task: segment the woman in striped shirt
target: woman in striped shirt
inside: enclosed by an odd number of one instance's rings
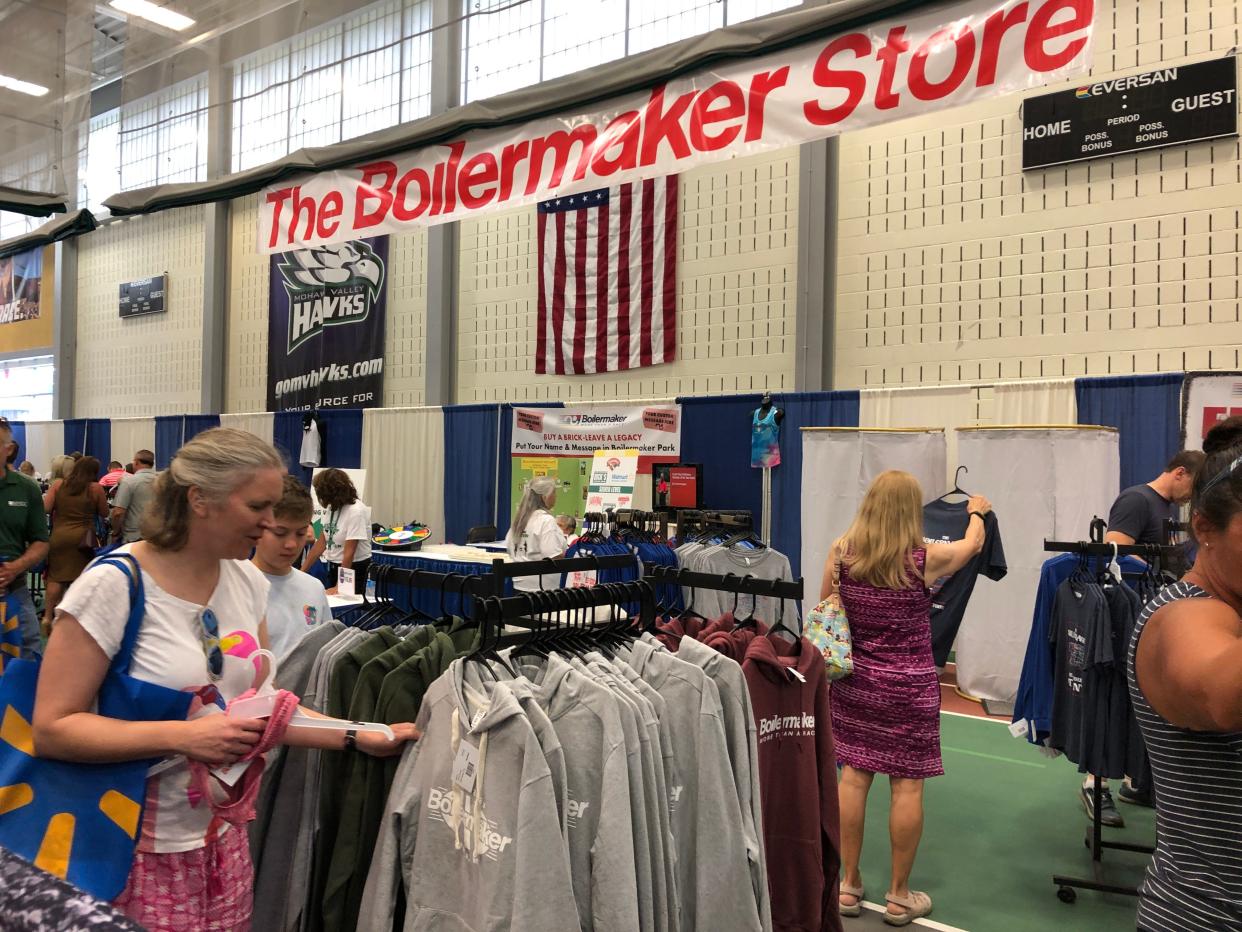
[[[1157,816],[1157,847],[1141,889],[1138,925],[1144,931],[1242,932],[1242,444],[1210,455],[1196,478],[1192,504],[1192,530],[1200,546],[1195,566],[1180,581],[1164,589],[1141,613],[1129,649],[1129,684],[1132,701],[1151,759]]]

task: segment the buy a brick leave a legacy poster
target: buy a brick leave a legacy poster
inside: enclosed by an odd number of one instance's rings
[[[271,256],[267,409],[271,411],[302,410],[333,407],[358,408],[382,406],[388,252],[388,236],[379,236],[328,246],[300,249]]]

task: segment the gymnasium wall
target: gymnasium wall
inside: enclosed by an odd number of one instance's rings
[[[681,179],[678,286],[678,359],[672,364],[626,373],[563,377],[534,374],[538,285],[536,219],[533,207],[461,224],[456,400],[461,403],[513,400],[602,400],[793,389],[797,238],[798,152],[788,150],[711,165],[685,173]]]
[[[204,284],[204,207],[188,207],[107,224],[76,240],[78,251],[77,346],[73,410],[76,417],[117,417],[191,413],[201,409],[202,300]],[[119,284],[167,273],[166,313],[122,320],[119,315]]]
[[[228,323],[226,362],[226,413],[258,412],[266,408],[270,257],[258,251],[259,194],[232,201],[230,220]],[[420,228],[410,233],[390,237],[386,288],[387,298],[384,388],[384,407],[420,406],[424,400],[424,363],[426,304],[426,232]]]
[[[836,388],[846,388],[1229,368],[1241,366],[1239,230],[1242,219],[1242,159],[1237,138],[1022,173],[1020,100],[1011,97],[841,136]],[[1100,7],[1093,74],[1075,85],[1226,55],[1239,44],[1240,0],[1105,0]]]

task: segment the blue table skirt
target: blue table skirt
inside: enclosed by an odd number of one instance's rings
[[[371,558],[373,565],[391,565],[405,569],[473,576],[490,574],[492,565],[473,562],[459,562],[407,554],[386,553],[374,549]],[[436,589],[414,589],[395,581],[389,581],[387,596],[408,612],[415,609],[438,618],[442,613],[440,591]],[[443,596],[443,611],[462,617],[471,617],[473,610],[473,599],[447,590]],[[507,581],[506,593],[512,592],[511,581]]]

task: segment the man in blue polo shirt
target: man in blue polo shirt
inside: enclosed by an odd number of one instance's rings
[[[38,655],[41,651],[39,619],[34,607],[27,584],[27,573],[34,567],[45,561],[48,553],[49,530],[41,493],[37,483],[18,472],[5,469],[0,477],[0,562],[0,587],[18,599],[23,656]],[[7,420],[0,417],[0,455],[7,456],[13,443],[11,428]]]

